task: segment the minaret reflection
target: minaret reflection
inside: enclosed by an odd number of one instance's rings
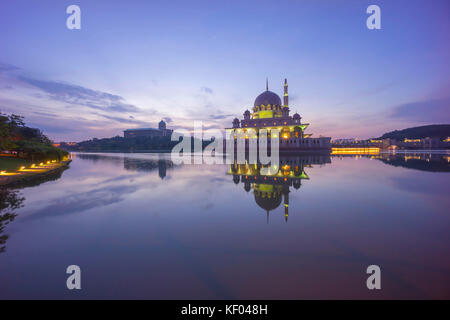
[[[276,209],[283,203],[284,209],[284,218],[287,223],[289,216],[289,200],[290,188],[293,187],[296,191],[302,186],[302,180],[308,180],[309,178],[304,169],[313,165],[331,163],[330,155],[302,155],[300,156],[281,156],[279,165],[271,167],[259,164],[261,163],[253,164],[237,164],[237,161],[230,165],[227,175],[233,175],[233,182],[238,185],[240,182],[244,184],[244,190],[247,192],[253,191],[256,204],[266,212],[266,218],[268,224],[270,212]]]

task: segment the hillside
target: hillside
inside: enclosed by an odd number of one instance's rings
[[[450,124],[443,125],[431,125],[415,127],[405,129],[401,130],[397,130],[383,134],[379,139],[384,139],[389,138],[391,139],[402,140],[406,138],[411,139],[416,139],[430,137],[438,137],[442,139],[450,137]]]

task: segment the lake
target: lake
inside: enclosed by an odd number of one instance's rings
[[[450,153],[409,152],[402,154],[384,154],[369,156],[345,156],[309,155],[281,157],[281,169],[276,175],[262,175],[257,165],[176,165],[167,154],[74,154],[70,167],[60,175],[14,190],[3,191],[0,208],[3,220],[0,237],[0,298],[62,298],[229,299],[413,299],[450,299]],[[81,267],[81,290],[68,290],[66,269],[70,264]],[[381,268],[381,290],[368,290],[366,283],[370,264]],[[7,213],[17,214],[13,220]]]

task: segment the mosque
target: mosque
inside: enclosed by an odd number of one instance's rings
[[[234,138],[236,144],[238,138],[250,139],[247,133],[255,132],[249,129],[254,129],[257,135],[252,138],[257,138],[260,129],[267,129],[269,139],[271,130],[278,129],[280,142],[279,143],[280,151],[320,151],[331,152],[331,137],[326,137],[312,138],[311,135],[304,132],[310,124],[302,122],[302,117],[296,112],[292,117],[290,113],[287,78],[284,83],[284,90],[283,103],[277,94],[269,90],[267,80],[266,83],[266,90],[255,99],[252,111],[246,110],[243,115],[245,117],[241,120],[235,118],[232,123],[232,128],[226,128],[227,136]]]

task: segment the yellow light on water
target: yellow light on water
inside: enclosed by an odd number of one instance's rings
[[[360,148],[354,147],[356,148],[332,148],[332,154],[378,154],[380,150],[380,149],[376,147]]]

